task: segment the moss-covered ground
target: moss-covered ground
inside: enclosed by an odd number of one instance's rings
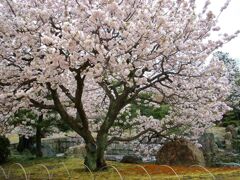
[[[126,164],[114,162],[108,162],[109,168],[106,170],[99,172],[95,172],[91,173],[87,171],[83,164],[83,160],[76,158],[53,158],[35,159],[29,160],[31,159],[16,158],[12,159],[6,164],[2,165],[7,175],[9,171],[9,179],[14,180],[26,179],[24,172],[19,165],[21,164],[24,168],[27,178],[33,180],[38,180],[49,179],[49,173],[52,179],[57,180],[65,180],[70,179],[77,180],[86,180],[90,179],[103,180],[107,179],[110,180],[120,179],[129,180],[141,180],[148,179],[157,180],[166,179],[170,180],[172,179],[195,180],[200,179],[204,180],[213,179],[213,176],[217,179],[222,180],[240,180],[240,168],[208,168],[206,169],[214,175],[208,173],[200,167],[172,167],[179,176],[175,175],[173,171],[168,167],[161,166],[152,164],[140,164],[140,166],[135,164]],[[0,168],[0,180],[5,179],[1,169]],[[15,163],[21,163],[19,164],[13,164]]]

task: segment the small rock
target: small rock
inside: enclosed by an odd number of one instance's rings
[[[56,154],[56,157],[64,157],[66,155],[63,153],[60,153]]]
[[[123,156],[122,160],[119,162],[124,163],[137,163],[135,164],[143,162],[141,157],[134,155],[125,155],[127,156]]]

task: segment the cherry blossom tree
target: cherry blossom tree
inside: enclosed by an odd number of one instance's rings
[[[223,114],[229,109],[224,100],[230,89],[223,64],[216,59],[209,61],[205,60],[212,52],[238,35],[239,31],[232,35],[224,34],[216,41],[211,40],[210,35],[221,29],[217,25],[218,18],[221,13],[228,5],[229,1],[224,5],[217,16],[208,10],[209,1],[207,1],[201,13],[195,14],[195,0],[70,0],[33,0],[29,1],[25,0],[12,1],[8,0],[0,0],[0,43],[1,73],[0,86],[1,120],[7,119],[20,108],[32,108],[40,111],[49,110],[56,111],[66,123],[85,140],[87,153],[85,163],[90,169],[95,170],[105,167],[104,152],[109,144],[116,141],[131,141],[143,136],[160,137],[167,139],[173,138],[167,132],[173,128],[181,130],[181,136],[195,138],[207,127],[212,126],[214,122],[221,119]],[[140,113],[134,118],[128,118],[121,122],[121,114],[129,112],[129,105],[133,100],[138,101],[144,100],[157,108],[163,102],[171,107],[167,116],[160,121],[151,117],[144,116]],[[124,124],[128,124],[133,130],[131,134],[127,133]],[[141,95],[148,93],[148,97]]]

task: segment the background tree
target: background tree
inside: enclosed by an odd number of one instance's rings
[[[214,122],[221,119],[223,114],[229,109],[223,100],[228,96],[229,88],[228,82],[222,63],[214,58],[207,66],[206,58],[216,49],[238,35],[239,31],[231,35],[224,34],[220,40],[214,41],[209,38],[212,33],[220,29],[217,25],[218,16],[209,11],[207,2],[200,14],[195,13],[195,1],[175,0],[130,0],[126,1],[90,0],[77,1],[75,0],[57,1],[20,0],[16,2],[10,1],[1,1],[0,21],[1,27],[0,32],[1,44],[0,55],[1,59],[0,80],[1,89],[2,117],[8,117],[22,107],[29,108],[38,108],[57,111],[65,122],[85,140],[87,153],[84,163],[92,170],[100,169],[106,165],[104,158],[104,152],[109,144],[115,141],[128,141],[136,139],[146,134],[160,136],[165,136],[168,129],[174,127],[184,132],[183,136],[194,139],[207,127],[212,126]],[[114,126],[119,116],[125,111],[129,111],[129,105],[135,100],[141,100],[144,93],[152,93],[148,101],[158,107],[164,102],[170,105],[169,113],[162,121],[139,114],[132,122],[136,132],[129,137],[123,133],[122,125],[118,127]],[[221,8],[220,13],[228,6],[228,2]],[[120,132],[112,135],[111,132]],[[96,138],[93,132],[97,132]]]
[[[229,105],[232,109],[232,110],[225,114],[223,119],[221,123],[220,124],[224,126],[226,126],[230,124],[232,124],[236,126],[240,126],[240,82],[240,77],[239,64],[238,64],[236,59],[231,59],[228,53],[220,52],[220,51],[214,54],[214,55],[222,61],[223,61],[227,69],[228,74],[228,78],[231,83],[231,91],[230,95],[227,100]]]
[[[47,135],[61,131],[65,131],[69,130],[69,128],[59,117],[56,113],[52,111],[48,111],[44,113],[39,113],[38,111],[34,111],[26,109],[19,109],[10,119],[10,124],[14,126],[15,127],[14,132],[18,134],[19,136],[19,143],[17,149],[20,153],[21,152],[25,149],[29,149],[32,153],[36,154],[36,157],[42,157],[42,146],[41,139]],[[34,144],[36,145],[34,148]]]
[[[1,151],[0,156],[0,164],[4,163],[8,160],[7,159],[10,154],[10,149],[9,151],[10,144],[9,140],[4,136],[0,135],[0,153]]]

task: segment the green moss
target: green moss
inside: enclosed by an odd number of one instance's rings
[[[47,179],[48,175],[46,169],[42,165],[46,166],[49,170],[50,173],[53,177],[53,179],[60,180],[67,180],[69,175],[67,174],[70,173],[72,179],[81,179],[88,180],[92,179],[91,175],[86,169],[83,164],[83,159],[73,158],[46,158],[30,160],[27,160],[23,158],[15,158],[13,159],[8,163],[3,166],[6,171],[10,169],[10,173],[11,177],[16,179],[22,177],[23,177],[23,172],[17,164],[13,165],[13,162],[17,162],[22,164],[25,169],[27,174],[30,174],[31,179]],[[109,167],[112,165],[118,169],[122,175],[126,180],[140,180],[149,179],[146,173],[140,168],[135,165],[131,164],[126,164],[115,162],[108,162]],[[97,180],[104,180],[109,179],[111,180],[120,179],[118,173],[113,168],[109,168],[101,172],[94,172],[93,174]],[[208,173],[196,172],[191,172],[179,175],[181,179],[195,180],[200,179],[206,179],[204,180],[211,179]],[[235,177],[240,174],[240,170],[235,170],[229,171],[214,172],[215,177],[221,177],[221,179],[225,179],[224,177],[231,177]],[[159,173],[155,173],[151,176],[153,180],[158,180],[163,178],[166,179],[177,179],[176,176],[168,174],[162,173],[159,168]],[[138,168],[138,171],[131,171],[132,168]],[[1,180],[1,174],[0,177]]]

